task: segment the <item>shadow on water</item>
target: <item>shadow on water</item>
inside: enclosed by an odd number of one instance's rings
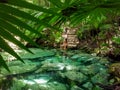
[[[11,67],[9,68],[12,68],[12,64],[14,65],[14,70],[15,70],[18,69],[17,71],[18,71],[17,73],[14,72],[9,74],[8,72],[5,76],[6,79],[3,80],[1,86],[1,90],[103,90],[95,84],[98,83],[102,83],[106,84],[108,83],[107,78],[108,76],[107,67],[105,66],[107,62],[106,60],[99,57],[94,57],[88,54],[78,52],[68,51],[64,51],[50,50],[52,51],[47,54],[49,55],[43,54],[43,56],[34,58],[24,58],[25,63],[26,61],[26,67],[24,64],[22,65],[17,62],[13,61],[11,63]],[[20,68],[24,68],[24,72],[22,71],[19,72],[19,69]],[[38,55],[42,53],[47,53],[43,50],[42,52],[36,52],[39,53]],[[28,67],[30,70],[25,69]],[[17,68],[15,69],[15,67],[19,67],[19,68]],[[52,55],[51,52],[54,52]]]

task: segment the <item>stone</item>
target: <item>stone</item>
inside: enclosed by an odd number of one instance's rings
[[[117,79],[118,83],[120,80],[120,63],[112,63],[109,67],[109,72],[114,75],[114,79]]]

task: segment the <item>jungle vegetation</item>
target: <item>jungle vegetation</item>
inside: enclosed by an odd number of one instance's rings
[[[120,36],[119,38],[120,32],[119,33],[120,27],[120,0],[32,0],[4,0],[0,0],[0,49],[6,52],[7,52],[23,62],[24,62],[11,47],[8,43],[8,41],[13,43],[17,45],[19,47],[28,51],[32,53],[25,45],[23,42],[25,41],[37,47],[39,47],[39,45],[34,42],[34,38],[36,38],[40,37],[45,39],[45,40],[49,39],[42,33],[45,29],[52,34],[53,33],[58,33],[51,37],[56,39],[54,40],[50,39],[51,41],[56,42],[57,42],[64,26],[74,27],[78,27],[79,30],[77,34],[79,39],[82,40],[86,40],[88,44],[90,42],[88,41],[98,42],[96,43],[99,48],[101,48],[101,46],[105,46],[109,47],[110,45],[110,40],[113,40],[116,45],[116,48],[119,48],[120,40]],[[1,55],[0,56],[0,65],[9,70],[8,66],[6,65],[5,61]],[[15,36],[19,37],[20,39],[21,40],[16,39]],[[118,52],[119,54],[119,49],[116,49],[116,53]]]

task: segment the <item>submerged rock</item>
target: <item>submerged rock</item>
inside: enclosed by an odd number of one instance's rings
[[[8,72],[3,69],[1,71],[3,75],[17,74],[20,76],[13,76],[17,79],[13,80],[13,86],[11,86],[9,90],[102,90],[95,84],[98,83],[102,83],[106,84],[108,83],[107,79],[108,75],[108,71],[107,67],[108,61],[99,57],[96,57],[88,54],[80,53],[76,53],[74,56],[73,54],[74,52],[68,56],[61,56],[61,54],[55,50],[51,50],[33,49],[34,50],[30,49],[36,54],[25,53],[27,54],[21,54],[23,59],[24,57],[25,59],[25,64],[21,63],[21,62],[16,60],[16,61],[9,62],[8,64],[10,68],[11,72]],[[34,72],[31,73],[32,69]],[[57,52],[56,54],[54,53]],[[94,88],[96,89],[91,89]]]
[[[55,81],[51,82],[49,82],[49,78],[46,78],[46,79],[43,77],[42,77],[38,79],[28,80],[21,80],[23,79],[19,80],[14,80],[13,82],[13,86],[9,89],[12,90],[67,90],[65,85],[61,83]]]

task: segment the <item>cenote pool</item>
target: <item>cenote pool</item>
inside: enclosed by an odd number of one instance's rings
[[[97,83],[108,84],[108,75],[109,77],[107,65],[108,67],[109,62],[104,58],[99,57],[90,55],[90,54],[83,53],[79,51],[75,50],[69,51],[62,51],[54,49],[43,49],[31,48],[31,50],[34,54],[29,53],[23,50],[19,50],[17,51],[18,53],[21,57],[24,60],[25,64],[17,60],[7,61],[7,65],[8,65],[11,71],[11,72],[6,71],[4,68],[1,68],[0,76],[0,80],[1,90],[104,90],[98,86]],[[2,53],[2,54],[6,60],[11,58],[11,56],[8,56],[6,59],[6,53]]]

